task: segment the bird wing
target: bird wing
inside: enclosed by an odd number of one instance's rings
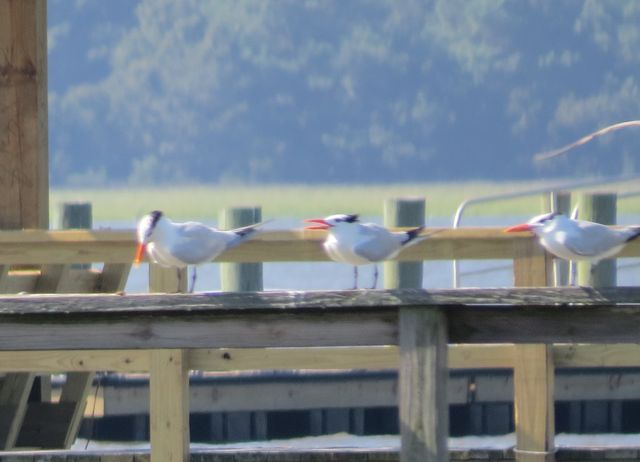
[[[561,241],[569,250],[580,256],[589,257],[599,255],[607,252],[614,248],[623,244],[626,239],[626,234],[598,223],[583,221],[576,221],[576,229],[561,235]]]
[[[193,222],[185,222],[187,223],[176,224],[177,228],[177,238],[169,250],[177,258],[188,264],[197,264],[209,261],[213,259],[227,248],[227,244],[233,240],[234,236],[226,232],[217,230],[201,223]]]
[[[354,252],[372,262],[379,261],[393,257],[401,247],[402,236],[393,234],[385,228],[375,224],[363,224],[359,230],[359,236],[361,240],[358,244],[354,245]]]

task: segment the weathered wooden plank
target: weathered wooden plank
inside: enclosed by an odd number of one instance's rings
[[[516,461],[521,462],[551,462],[555,460],[554,441],[555,434],[554,419],[554,369],[552,349],[549,345],[535,344],[537,345],[516,345],[514,353],[514,399],[516,434]]]
[[[448,432],[447,367],[447,356],[446,317],[438,310],[421,310],[414,308],[405,308],[400,311],[400,350],[401,356],[399,374],[399,404],[402,462],[445,462],[449,461],[447,448]]]
[[[237,318],[191,316],[181,319],[162,316],[156,317],[145,317],[137,320],[128,315],[116,320],[94,318],[92,322],[85,322],[67,317],[64,322],[55,315],[48,323],[42,316],[35,324],[26,325],[19,319],[0,323],[0,350],[85,349],[133,349],[166,348],[277,347],[376,345],[395,344],[397,335],[396,315],[392,313],[366,317],[359,313],[346,314],[317,313],[301,317],[283,313],[264,316],[259,314]]]
[[[31,314],[54,313],[74,314],[91,313],[92,318],[107,313],[126,313],[151,314],[155,312],[170,315],[176,313],[213,312],[217,313],[280,312],[295,308],[296,313],[306,311],[343,311],[347,308],[357,311],[383,311],[400,307],[421,306],[444,306],[448,309],[470,307],[477,309],[504,307],[507,312],[510,306],[517,310],[524,308],[538,307],[540,312],[552,312],[582,309],[586,311],[597,308],[629,308],[631,313],[640,299],[640,287],[596,288],[583,287],[567,288],[537,287],[533,288],[456,289],[421,290],[417,289],[366,291],[313,291],[301,292],[293,291],[246,293],[204,293],[200,294],[128,295],[77,294],[72,296],[50,294],[45,296],[41,295],[0,296],[0,317],[15,314]]]
[[[0,172],[0,229],[48,228],[49,189],[48,174],[47,43],[47,2],[43,0],[1,0],[0,5],[0,114],[0,152],[2,156],[2,168]]]
[[[189,418],[188,373],[186,353],[184,350],[156,350],[151,352],[150,391],[150,424],[151,462],[187,462],[189,458]]]

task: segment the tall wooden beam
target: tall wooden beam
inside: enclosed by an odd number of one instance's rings
[[[48,141],[47,68],[47,7],[46,0],[0,0],[0,115],[0,192],[0,229],[48,228]]]

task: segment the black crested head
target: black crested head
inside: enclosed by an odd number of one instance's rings
[[[163,213],[161,211],[155,210],[149,213],[152,219],[151,222],[151,227],[153,228],[161,217],[163,216]]]
[[[531,222],[534,223],[542,224],[547,222],[562,214],[558,212],[552,212],[546,214],[540,215],[534,218]]]
[[[149,225],[145,233],[145,238],[150,238],[158,222],[163,215],[162,211],[155,210],[151,212],[150,211],[149,215],[151,219],[150,220]]]

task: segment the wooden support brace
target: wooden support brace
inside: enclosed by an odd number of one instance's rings
[[[399,401],[401,436],[401,462],[449,462],[447,445],[448,433],[448,404],[446,391],[448,374],[447,365],[447,338],[446,319],[440,310],[420,308],[402,308],[400,312],[400,340]]]
[[[98,284],[96,288],[96,292],[106,293],[123,292],[131,269],[131,264],[126,263],[122,264],[114,263],[105,263],[100,276],[98,280]]]
[[[4,378],[0,387],[0,417],[0,446],[5,450],[9,449],[15,446],[18,436],[27,408],[27,400],[36,374],[28,373],[14,373],[8,375]]]
[[[516,435],[516,462],[551,462],[555,460],[555,452],[554,439],[555,434],[554,419],[554,372],[553,349],[552,345],[534,344],[523,344],[514,346],[514,400]]]
[[[172,349],[152,350],[151,355],[150,386],[150,424],[151,462],[187,462],[189,458],[189,426],[188,359],[186,350]]]

